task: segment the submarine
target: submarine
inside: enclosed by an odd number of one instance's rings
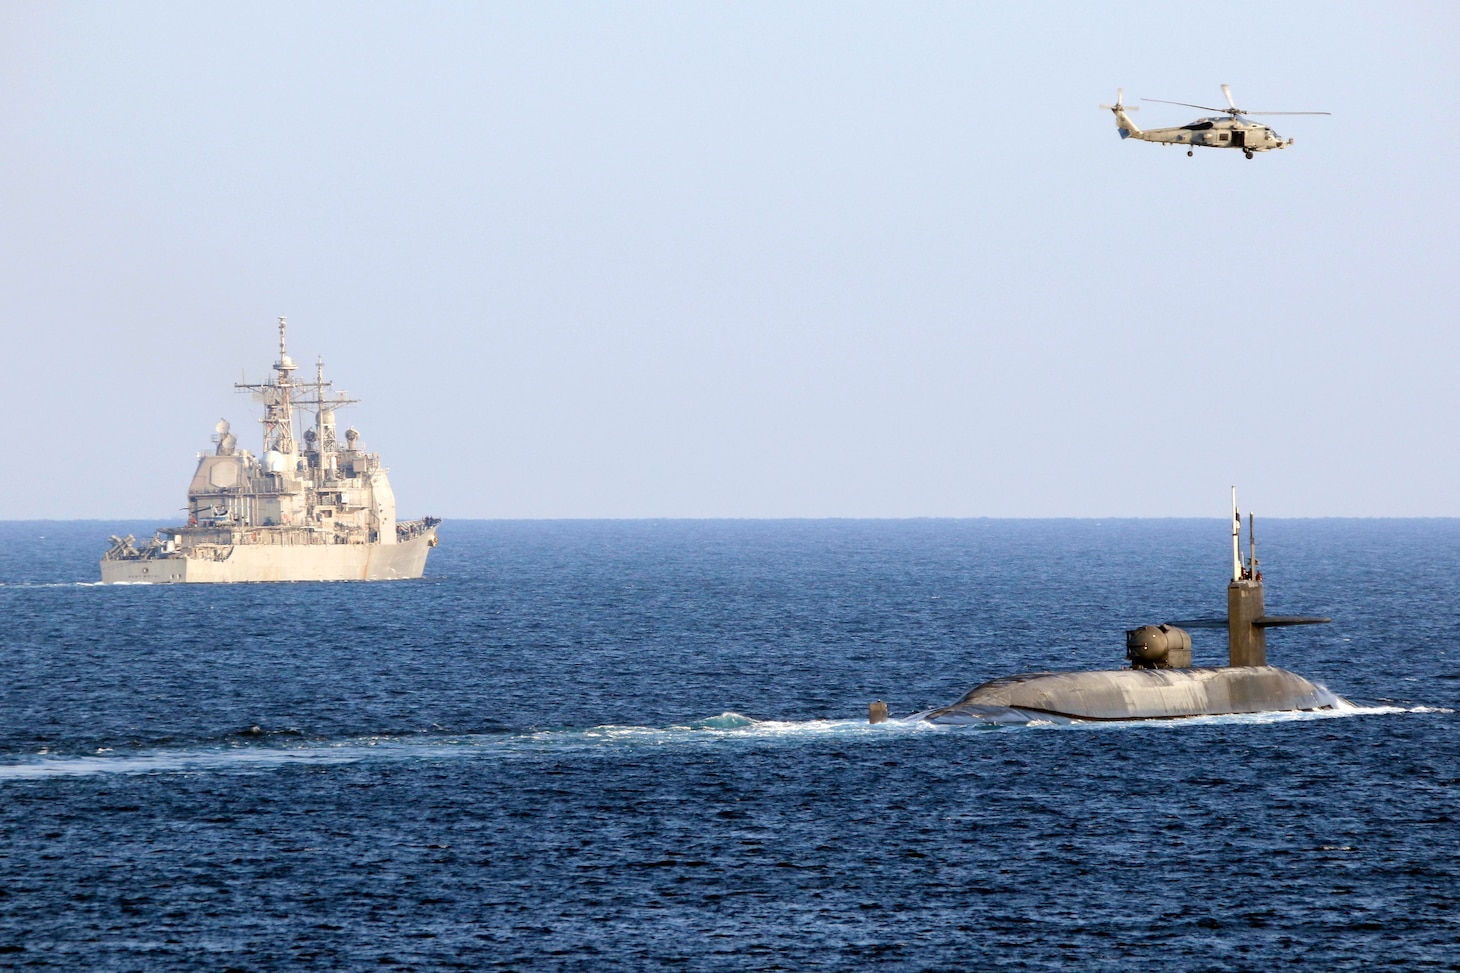
[[[1227,617],[1148,624],[1125,632],[1128,668],[1102,671],[1037,672],[1001,677],[979,685],[951,705],[916,713],[902,719],[940,724],[1023,724],[1176,719],[1205,716],[1336,709],[1348,701],[1295,673],[1266,664],[1267,629],[1331,622],[1327,617],[1265,614],[1263,579],[1255,553],[1254,517],[1248,513],[1248,550],[1244,558],[1241,548],[1241,517],[1232,488],[1233,575],[1227,587]],[[1228,666],[1191,667],[1191,628],[1227,628],[1229,659]],[[878,701],[869,706],[869,722],[878,723],[888,719],[886,704]]]

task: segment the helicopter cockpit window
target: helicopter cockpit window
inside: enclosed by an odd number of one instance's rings
[[[1181,127],[1186,130],[1197,131],[1211,130],[1213,123],[1209,120],[1201,120]]]

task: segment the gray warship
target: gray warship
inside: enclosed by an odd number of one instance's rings
[[[1328,617],[1266,615],[1262,574],[1258,568],[1252,514],[1248,515],[1249,538],[1246,558],[1241,552],[1241,520],[1233,487],[1233,575],[1227,589],[1228,611],[1226,618],[1186,620],[1143,626],[1126,632],[1126,653],[1130,668],[1120,670],[1028,673],[1002,677],[979,685],[953,704],[904,717],[907,721],[923,720],[937,724],[1026,724],[1035,722],[1126,721],[1274,712],[1333,710],[1348,702],[1326,688],[1292,672],[1266,664],[1267,629],[1330,622]],[[1192,667],[1191,637],[1186,628],[1227,628],[1229,660],[1228,666]],[[869,706],[869,721],[876,723],[888,719],[886,705],[879,701]]]
[[[212,454],[202,453],[187,492],[186,524],[162,528],[140,547],[133,536],[111,538],[112,545],[100,562],[102,583],[132,583],[390,580],[422,577],[429,550],[437,544],[437,517],[397,522],[395,497],[379,454],[366,452],[356,429],[348,427],[341,441],[337,435],[336,409],[356,402],[324,379],[322,360],[317,360],[314,381],[297,381],[297,366],[286,351],[287,323],[279,319],[279,355],[271,381],[235,384],[236,390],[250,392],[263,406],[263,450],[259,458],[239,446],[226,419],[216,424]],[[296,414],[313,412],[313,425],[296,424]]]

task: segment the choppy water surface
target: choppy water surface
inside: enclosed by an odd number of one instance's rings
[[[1285,714],[1139,724],[966,728],[864,723],[867,701],[885,698],[895,715],[952,701],[981,680],[1024,670],[1118,666],[1126,626],[1223,612],[1227,524],[1219,521],[1068,521],[448,523],[423,581],[379,584],[98,587],[96,563],[109,533],[148,533],[152,524],[0,523],[0,967],[108,970],[1108,969],[1245,970],[1297,965],[1319,969],[1460,969],[1460,718],[1460,522],[1271,521],[1261,544],[1272,611],[1332,614],[1335,624],[1271,633],[1269,656],[1354,701],[1339,714]],[[1197,662],[1221,661],[1221,633],[1196,632]]]

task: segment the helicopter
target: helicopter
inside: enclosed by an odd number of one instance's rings
[[[1221,89],[1228,103],[1229,108],[1216,108],[1159,99],[1141,99],[1141,101],[1180,105],[1224,114],[1229,117],[1204,117],[1181,127],[1141,130],[1131,120],[1126,112],[1137,111],[1139,106],[1124,106],[1123,91],[1118,88],[1115,104],[1099,106],[1113,112],[1120,137],[1169,144],[1188,145],[1187,156],[1193,156],[1195,147],[1231,148],[1242,150],[1247,159],[1252,159],[1255,152],[1281,149],[1293,144],[1293,139],[1283,139],[1268,126],[1244,119],[1249,115],[1330,115],[1330,112],[1250,112],[1238,108],[1232,98],[1229,85],[1221,84]]]

